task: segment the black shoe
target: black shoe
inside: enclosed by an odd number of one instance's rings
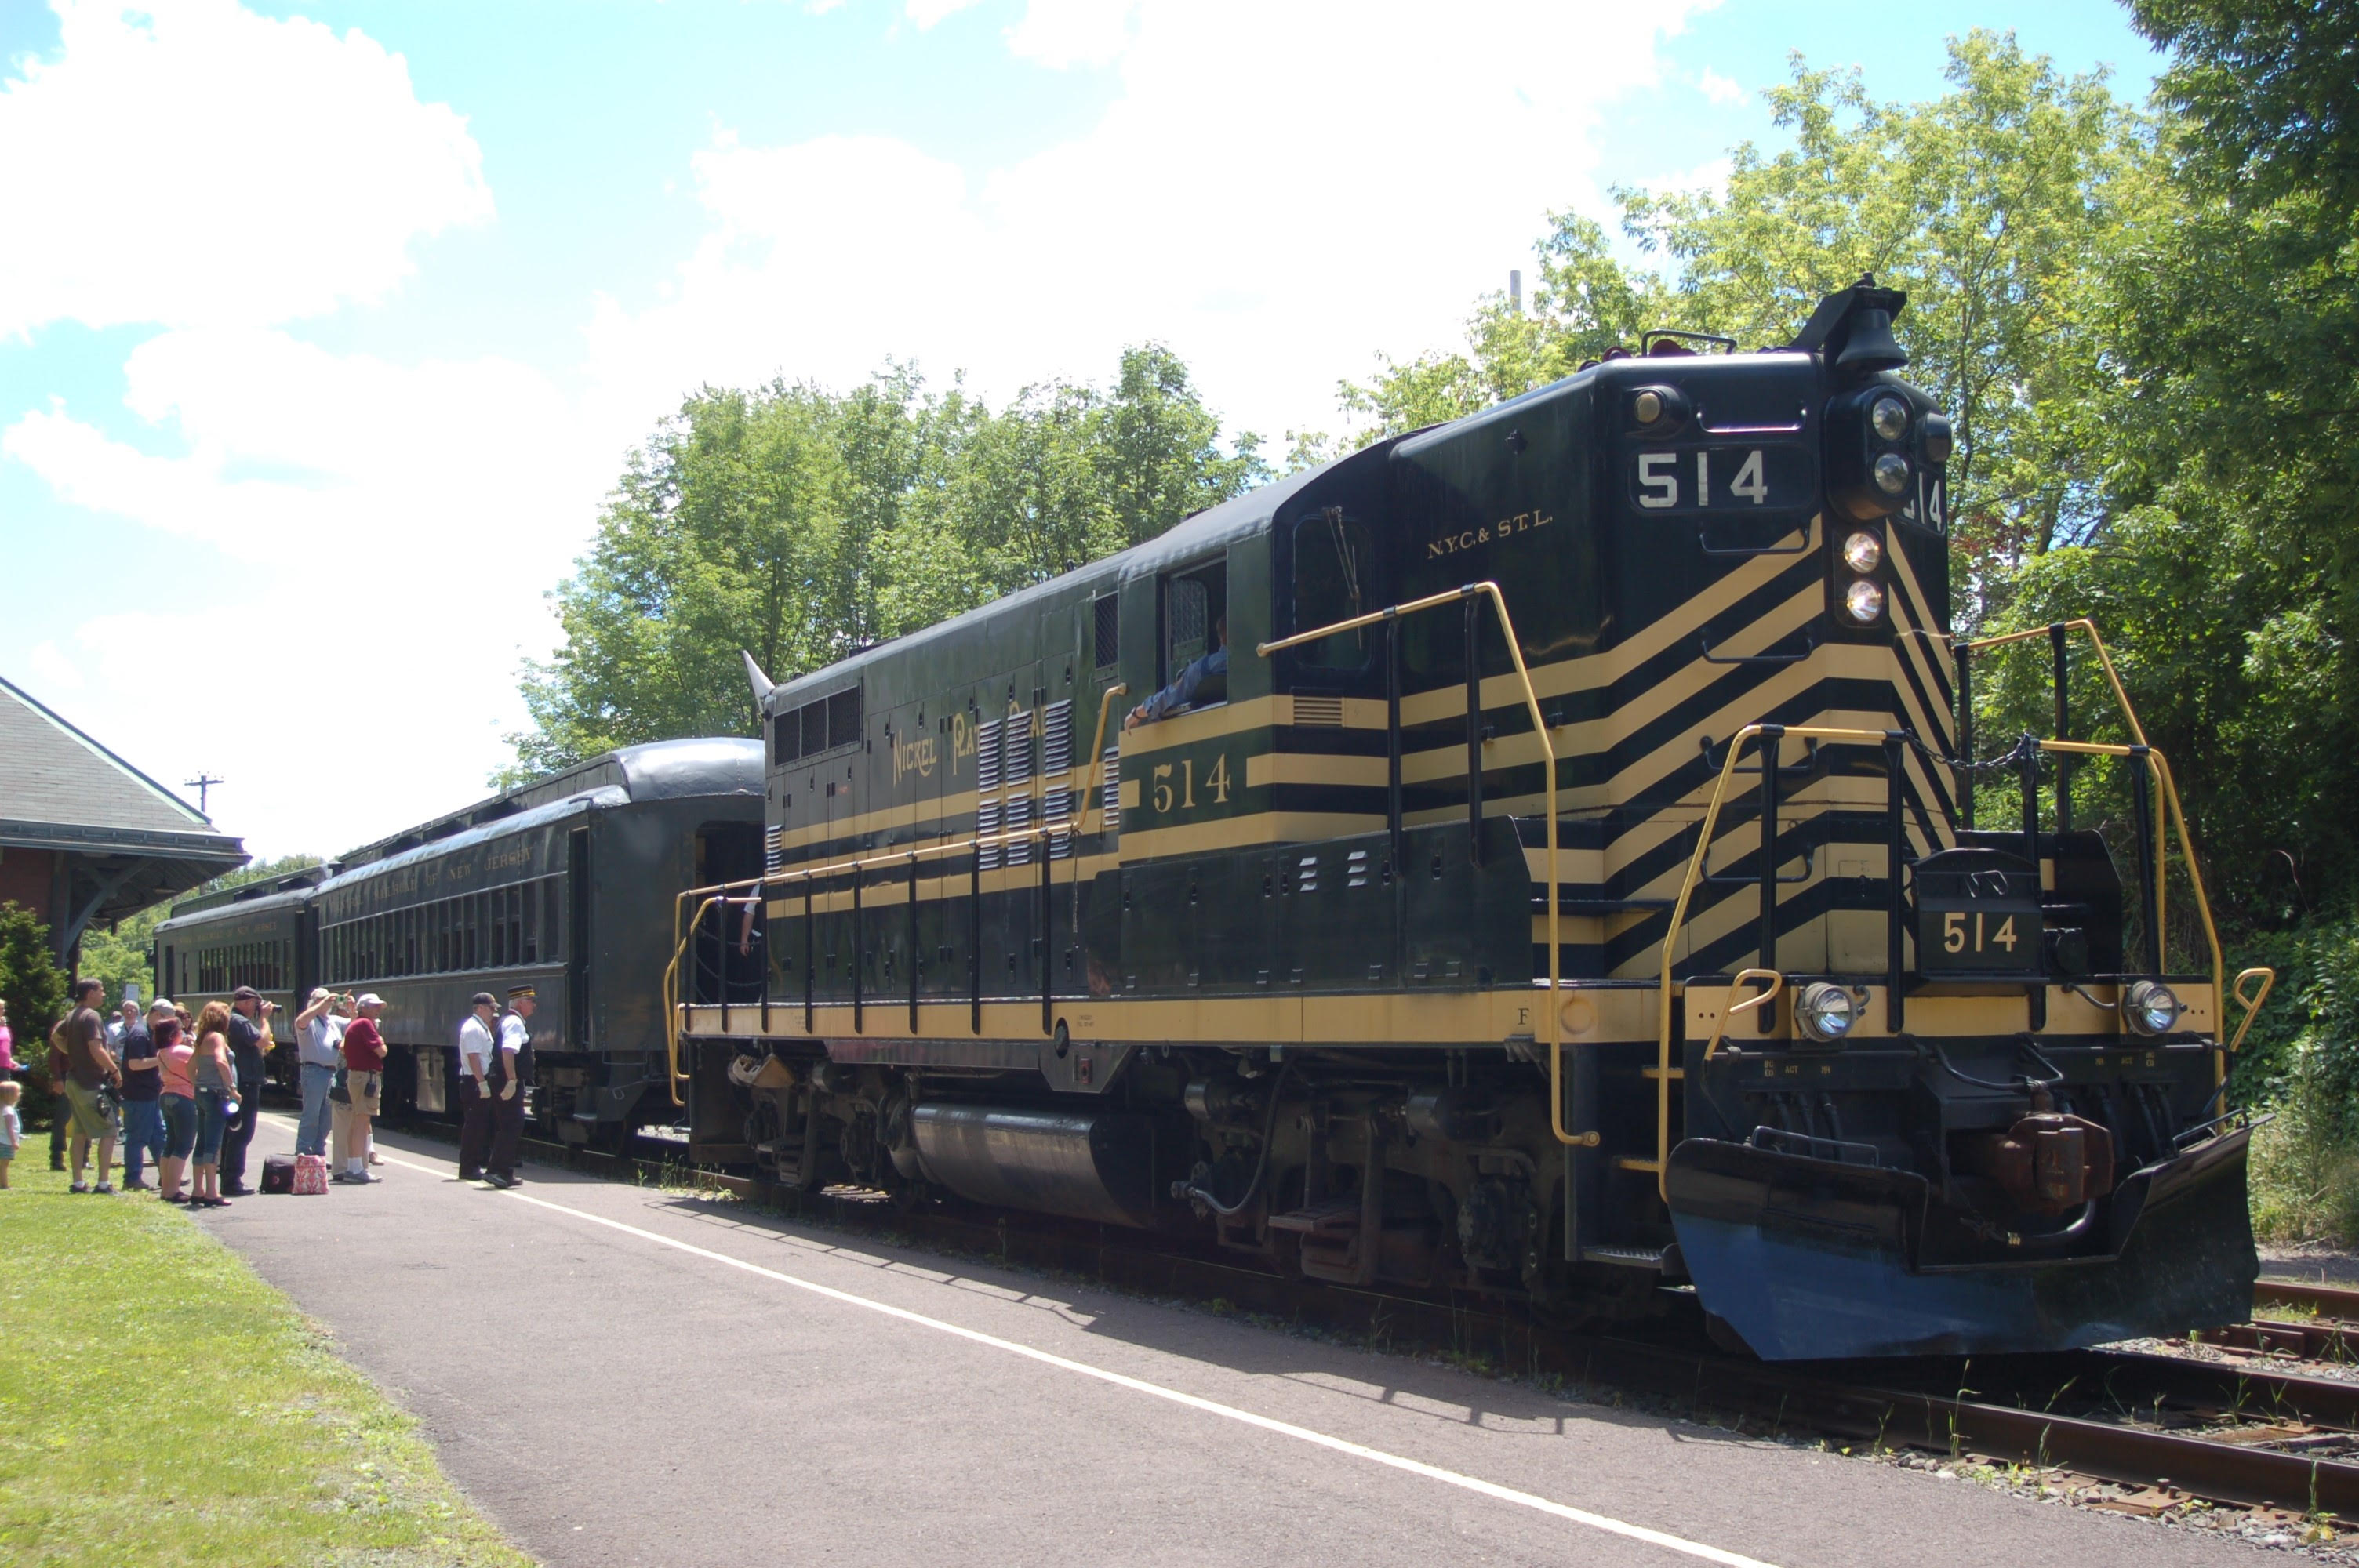
[[[491,1185],[499,1190],[506,1190],[517,1184],[512,1176],[497,1173],[491,1173],[485,1178]]]
[[[85,1195],[90,1193],[92,1189],[86,1182],[76,1181],[70,1185],[69,1192],[75,1195]]]
[[[462,1183],[470,1183],[481,1181],[484,1179],[483,1173],[479,1171],[472,1172],[462,1170],[458,1175],[458,1180]]]
[[[188,1205],[193,1200],[184,1193],[176,1192],[164,1195],[161,1201],[168,1203],[179,1205]]]
[[[116,1191],[112,1183],[102,1181],[90,1190],[95,1195],[112,1195]]]
[[[242,1184],[224,1184],[220,1191],[223,1198],[252,1196],[252,1189]]]

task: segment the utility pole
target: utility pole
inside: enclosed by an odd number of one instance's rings
[[[222,784],[224,780],[201,773],[197,778],[184,782],[184,787],[194,787],[200,790],[200,815],[208,815],[207,806],[210,787]]]

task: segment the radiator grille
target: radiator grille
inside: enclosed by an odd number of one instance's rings
[[[1340,697],[1310,697],[1299,696],[1293,698],[1293,721],[1297,726],[1310,727],[1341,728],[1343,721],[1343,700]]]

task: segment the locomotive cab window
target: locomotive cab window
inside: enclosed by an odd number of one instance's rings
[[[1298,633],[1360,616],[1375,607],[1370,600],[1367,576],[1372,556],[1366,526],[1347,518],[1339,507],[1300,520],[1293,530],[1293,631]],[[1348,672],[1365,668],[1371,647],[1370,628],[1361,628],[1335,634],[1293,651],[1295,667],[1304,671]]]
[[[1164,584],[1163,622],[1159,696],[1167,711],[1209,707],[1226,700],[1228,658],[1225,643],[1227,616],[1225,561],[1167,578]]]

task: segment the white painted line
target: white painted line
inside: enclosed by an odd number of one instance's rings
[[[777,1271],[629,1224],[511,1190],[503,1195],[832,1300],[1124,1389],[1588,1527],[1728,1568],[1775,1568],[1763,1561],[1581,1509],[1082,1362]],[[434,1176],[455,1175],[455,1168],[427,1166],[381,1152],[386,1163]]]

